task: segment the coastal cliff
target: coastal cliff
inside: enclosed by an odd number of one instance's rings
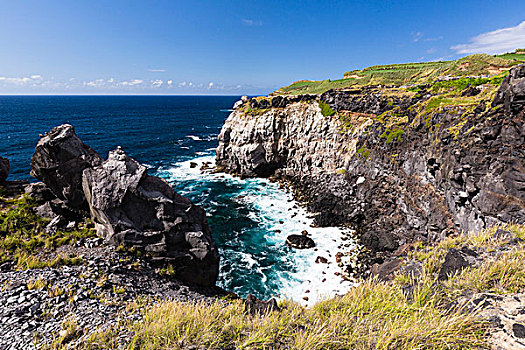
[[[357,230],[362,244],[373,253],[373,262],[382,263],[384,258],[409,243],[416,241],[433,242],[455,233],[475,231],[500,223],[525,223],[525,150],[524,101],[525,66],[514,67],[500,86],[492,81],[484,85],[461,87],[441,82],[409,87],[390,87],[372,86],[328,91],[317,95],[273,96],[244,99],[237,103],[221,130],[217,152],[217,165],[223,170],[243,176],[273,176],[290,181],[316,215],[316,224],[321,226],[348,225]]]

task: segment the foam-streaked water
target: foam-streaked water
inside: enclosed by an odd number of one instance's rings
[[[219,131],[237,97],[167,96],[158,97],[106,96],[63,96],[59,97],[0,97],[0,155],[10,158],[12,170],[10,179],[28,179],[30,157],[40,134],[63,122],[73,124],[80,138],[104,156],[118,145],[122,145],[128,154],[148,166],[150,173],[166,178],[178,192],[205,208],[214,237],[220,249],[221,261],[219,285],[242,296],[252,293],[264,299],[274,296],[290,298],[305,303],[303,297],[308,296],[309,304],[320,297],[343,293],[352,285],[334,274],[339,271],[334,256],[346,242],[341,241],[341,230],[337,228],[312,228],[308,213],[293,201],[291,194],[265,179],[251,179],[243,180],[224,174],[201,173],[199,169],[203,162],[214,163],[214,152]],[[299,234],[306,229],[317,244],[316,249],[294,250],[284,244],[287,234]],[[331,264],[315,264],[317,255],[328,259]],[[190,162],[198,162],[198,167],[192,168]]]

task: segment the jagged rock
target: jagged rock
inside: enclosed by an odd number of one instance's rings
[[[277,301],[273,298],[267,301],[260,300],[253,295],[249,294],[246,299],[244,303],[245,303],[245,312],[254,315],[258,314],[260,315],[275,311],[281,311],[277,304]]]
[[[9,173],[9,160],[0,156],[0,185],[4,183],[4,182],[7,178]]]
[[[445,280],[451,276],[465,268],[466,268],[472,265],[465,257],[465,252],[452,248],[446,253],[445,260],[442,265],[438,275],[438,280]]]
[[[390,261],[379,264],[374,264],[370,270],[371,276],[374,276],[382,280],[390,280],[393,276],[395,272],[399,270],[402,265],[402,259],[395,259]]]
[[[517,115],[525,109],[525,63],[512,68],[509,73],[509,75],[505,78],[492,103],[492,106],[503,104],[507,114]]]
[[[286,243],[290,246],[294,248],[301,249],[306,249],[311,248],[315,246],[315,242],[311,238],[304,235],[300,235],[294,234],[293,235],[289,235],[286,240]]]
[[[39,140],[35,149],[31,162],[31,175],[45,183],[54,194],[57,197],[65,202],[67,206],[73,209],[87,209],[87,204],[82,187],[82,172],[86,169],[100,164],[103,160],[95,151],[81,141],[75,133],[74,127],[68,124],[65,124],[54,128]]]
[[[216,166],[230,173],[248,177],[268,175],[290,181],[299,196],[315,214],[314,224],[321,226],[349,225],[355,229],[362,244],[371,251],[371,261],[382,262],[404,244],[416,241],[435,241],[454,233],[475,231],[500,223],[525,223],[525,138],[525,124],[522,118],[509,118],[502,108],[488,109],[480,104],[460,126],[457,119],[467,111],[462,107],[449,107],[433,112],[431,118],[424,121],[414,107],[432,96],[427,94],[392,96],[379,88],[368,87],[324,92],[317,100],[299,101],[297,97],[271,96],[272,106],[253,115],[240,108],[231,113],[221,130],[216,157]],[[512,85],[513,108],[520,104],[516,88],[519,74],[516,67],[507,82]],[[340,113],[339,117],[322,115],[318,103],[319,98]],[[399,124],[399,136],[389,139],[388,123]],[[263,99],[252,99],[246,102],[258,107]]]
[[[177,194],[164,180],[147,174],[147,169],[133,159],[127,156],[120,147],[109,153],[108,159],[98,166],[84,170],[83,179],[83,187],[98,234],[112,244],[133,247],[151,255],[154,261],[172,264],[175,269],[175,278],[200,285],[213,286],[218,275],[219,259],[218,252],[207,223],[204,210],[187,199]]]
[[[29,184],[25,188],[25,193],[34,199],[38,203],[44,203],[52,200],[56,198],[52,191],[42,182],[38,182]]]

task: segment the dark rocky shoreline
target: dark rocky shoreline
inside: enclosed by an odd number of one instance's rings
[[[522,101],[525,97],[525,66],[521,65],[512,69],[493,100],[481,98],[476,108],[449,106],[425,112],[434,94],[423,89],[416,94],[405,95],[379,88],[345,91],[329,91],[313,100],[301,101],[294,97],[282,107],[261,109],[261,99],[244,100],[230,116],[222,129],[217,150],[217,164],[221,170],[248,177],[271,176],[284,179],[292,184],[299,198],[306,202],[309,210],[316,214],[316,223],[321,226],[349,225],[357,230],[361,243],[371,252],[368,266],[386,262],[404,245],[417,241],[430,243],[460,232],[476,231],[500,223],[525,223],[525,119]],[[318,100],[326,102],[336,115],[324,116],[319,112]],[[273,97],[269,97],[268,106],[273,106]]]

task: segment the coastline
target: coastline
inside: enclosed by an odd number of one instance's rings
[[[287,265],[287,269],[277,269],[278,277],[267,267],[257,267],[262,283],[272,277],[280,286],[278,292],[268,297],[276,297],[281,300],[289,299],[309,307],[318,301],[344,294],[356,284],[344,278],[344,267],[355,258],[356,244],[351,237],[353,233],[346,227],[315,227],[312,213],[308,212],[304,203],[294,199],[294,191],[278,182],[262,178],[251,178],[245,179],[222,172],[215,172],[215,156],[209,155],[186,160],[159,170],[157,174],[172,183],[192,181],[196,183],[222,181],[244,187],[232,201],[249,208],[249,218],[258,223],[267,245],[283,252],[285,260],[280,262]],[[316,247],[302,250],[286,247],[286,237],[291,234],[301,234],[305,229],[316,244]],[[242,257],[247,269],[253,269],[256,262],[248,253]],[[181,191],[182,195],[192,198],[192,187]],[[201,164],[207,164],[208,169],[200,171]],[[208,217],[213,216],[213,211],[207,210]],[[225,258],[221,264],[231,264]],[[223,289],[228,285],[219,284]],[[220,256],[224,256],[223,250]]]

